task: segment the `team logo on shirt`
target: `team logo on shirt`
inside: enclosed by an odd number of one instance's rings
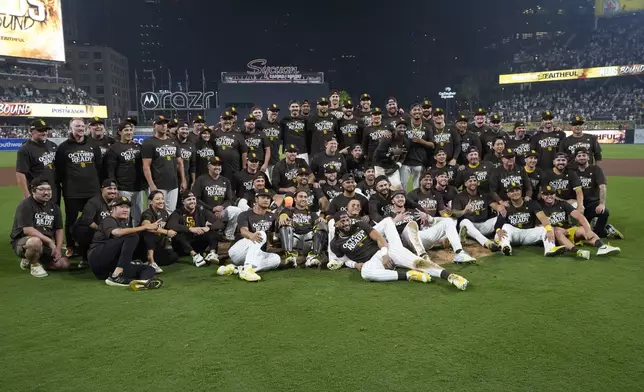
[[[324,192],[329,200],[331,200],[342,193],[333,189],[327,189],[329,190],[325,190]]]
[[[558,193],[556,194],[561,194],[563,191],[568,189],[569,185],[569,180],[567,179],[557,179],[549,182],[549,185]]]
[[[527,212],[517,212],[519,213],[510,214],[509,213],[507,218],[511,225],[521,229],[524,224],[528,224],[530,221],[531,214]]]
[[[311,224],[312,216],[308,213],[293,213],[292,218],[293,223],[300,226]]]
[[[285,124],[288,129],[297,133],[302,133],[304,130],[305,125],[304,122],[300,121],[290,121]]]
[[[44,166],[50,169],[53,168],[53,164],[55,159],[55,152],[45,152],[42,156],[38,158],[38,161],[42,163],[43,165]]]
[[[136,159],[140,154],[140,149],[130,148],[126,150],[121,152],[120,155],[123,160],[127,162],[132,162],[136,160]]]
[[[289,180],[295,182],[297,181],[296,176],[297,178],[297,174],[299,171],[299,169],[295,168],[297,169],[292,169],[288,171],[285,173],[285,177]]]
[[[357,247],[360,247],[364,245],[363,242],[367,237],[367,232],[366,234],[364,230],[360,229],[355,233],[348,238],[346,242],[343,243],[342,248],[345,249],[349,250],[353,250]]]
[[[526,143],[521,143],[523,144],[520,144],[513,149],[516,154],[518,155],[525,156],[530,150],[530,145]]]
[[[349,123],[349,124],[342,125],[340,128],[341,133],[350,137],[357,133],[358,127],[356,124]]]
[[[280,129],[272,127],[269,128],[264,128],[263,131],[266,137],[268,137],[270,141],[273,141],[280,137]]]
[[[249,147],[258,148],[260,145],[262,141],[260,138],[248,138],[244,140],[248,148]]]
[[[551,225],[562,226],[562,225],[567,219],[565,211],[558,211],[551,213],[549,216],[549,220],[551,224]]]
[[[365,126],[367,126],[367,127],[372,125],[372,120],[371,115],[366,115],[362,117],[362,120]]]
[[[326,120],[325,120],[314,123],[314,125],[317,131],[321,131],[324,134],[326,134],[332,130],[333,126],[333,122]]]
[[[465,152],[469,149],[470,145],[469,141],[465,141],[461,143],[461,150]]]
[[[446,143],[449,143],[451,139],[451,134],[448,132],[443,132],[441,133],[436,133],[434,136],[434,141],[437,143],[444,143],[440,145],[442,146]]]
[[[573,145],[569,146],[568,149],[570,152],[570,154],[574,154],[575,150],[578,148],[585,148],[590,151],[591,147],[590,143],[584,142],[578,142]]]
[[[68,155],[69,160],[73,163],[79,165],[84,168],[88,164],[93,163],[94,157],[94,153],[90,151],[78,150],[79,151],[70,152]]]
[[[341,119],[343,116],[344,115],[342,111],[340,110],[332,110],[331,113],[337,119]]]
[[[215,153],[213,149],[209,148],[204,148],[202,149],[196,151],[196,152],[199,157],[204,159],[215,156]]]
[[[255,232],[264,232],[268,231],[271,227],[272,225],[272,221],[266,220],[264,219],[257,222],[252,222],[252,226]]]
[[[206,192],[208,197],[212,197],[214,199],[212,200],[216,200],[220,197],[224,196],[226,192],[226,188],[225,186],[215,185],[205,186],[205,190]]]
[[[35,226],[45,228],[51,229],[53,226],[54,219],[54,215],[53,214],[49,214],[45,212],[41,212],[34,214],[34,216]]]
[[[437,207],[437,202],[435,199],[427,198],[428,199],[424,199],[418,200],[418,204],[422,207],[427,210],[436,211]]]
[[[478,216],[482,210],[483,212],[487,207],[483,199],[477,199],[475,200],[469,200],[470,207],[474,212]]]
[[[390,135],[390,133],[388,130],[384,129],[379,129],[369,133],[369,137],[374,141],[380,140],[381,139]]]
[[[220,136],[215,139],[215,143],[217,147],[220,147],[223,151],[227,148],[231,148],[234,144],[235,142],[235,138],[230,137],[226,136]]]
[[[196,222],[193,216],[184,215],[186,220],[186,225],[188,228],[192,228],[196,227]]]
[[[110,215],[110,212],[108,211],[101,211],[100,214],[100,219],[102,220],[106,218],[106,217]]]
[[[100,152],[101,150],[101,156],[104,157],[108,150],[107,148],[103,146],[99,146]]]
[[[522,185],[522,180],[521,176],[515,175],[511,175],[500,179],[503,186],[503,187],[507,189],[509,185],[515,184]]]
[[[421,130],[407,130],[406,133],[408,139],[420,138],[421,139],[425,136],[425,132]]]
[[[579,176],[581,183],[583,188],[590,188],[592,183],[593,178],[591,177],[585,177]],[[591,175],[592,177],[592,172]]]
[[[189,160],[192,156],[192,150],[188,149],[184,149],[182,148],[180,152],[181,152],[181,158],[184,160]]]
[[[548,137],[538,140],[538,143],[541,148],[548,148],[549,151],[552,151],[553,148],[557,147],[560,141],[560,139],[556,137]]]
[[[488,173],[487,171],[478,171],[474,173],[476,174],[477,181],[482,182],[487,181]]]
[[[177,147],[173,145],[165,145],[157,147],[156,147],[155,151],[159,154],[160,157],[167,160],[171,160],[176,154]]]

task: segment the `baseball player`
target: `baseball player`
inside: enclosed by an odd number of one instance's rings
[[[516,161],[517,165],[522,166],[525,164],[525,158],[527,154],[531,149],[530,136],[526,134],[526,126],[525,122],[521,121],[516,121],[514,125],[514,136],[506,140],[506,147],[511,149],[515,152],[517,156]]]
[[[418,256],[430,260],[424,249],[432,248],[434,244],[447,238],[454,251],[454,263],[469,263],[477,261],[464,251],[457,231],[455,221],[448,218],[435,218],[431,215],[417,209],[411,209],[406,206],[406,198],[404,192],[400,191],[393,192],[391,200],[392,207],[388,214],[393,220],[396,226],[403,226],[399,231],[404,243],[414,248]]]
[[[466,279],[427,262],[404,248],[397,232],[393,221],[389,218],[382,221],[387,240],[373,228],[362,221],[352,225],[347,212],[341,211],[334,216],[339,234],[332,240],[332,248],[334,253],[345,260],[345,264],[351,268],[357,269],[365,280],[378,282],[402,280],[411,280],[427,283],[431,281],[431,276],[445,279],[460,290],[466,290],[468,283]],[[394,271],[396,267],[405,268],[409,271]]]
[[[473,175],[477,177],[479,189],[484,193],[489,193],[489,180],[494,167],[490,162],[480,160],[480,151],[475,147],[470,147],[467,151],[467,156],[468,164],[463,166],[463,169],[458,171],[455,185],[458,189],[463,185],[465,181]]]
[[[597,248],[596,256],[619,254],[621,249],[619,248],[604,244],[592,230],[588,221],[580,212],[573,208],[570,204],[555,198],[555,190],[549,186],[544,186],[541,191],[541,205],[545,213],[554,229],[556,240],[570,252],[581,258],[586,259],[590,259],[590,251],[577,248],[576,244],[578,240],[584,240]],[[579,222],[579,226],[571,226],[570,221],[571,217]]]
[[[285,264],[297,267],[298,250],[303,254],[307,254],[305,265],[307,267],[312,267],[320,265],[320,256],[323,250],[327,245],[327,240],[326,223],[318,218],[317,213],[309,211],[308,194],[306,191],[301,190],[296,192],[294,196],[295,202],[295,207],[284,209],[279,216],[279,230],[281,242],[286,254]]]
[[[490,180],[490,198],[499,205],[499,213],[503,213],[505,207],[507,207],[508,201],[507,191],[510,184],[517,184],[522,186],[524,198],[528,200],[532,199],[532,185],[526,173],[515,164],[516,155],[513,149],[505,149],[502,153],[502,165],[495,169],[492,173]]]
[[[584,200],[581,183],[575,170],[568,167],[568,159],[566,153],[561,152],[557,152],[553,164],[554,167],[550,170],[545,172],[542,181],[542,186],[549,185],[555,190],[557,199],[568,201],[572,205],[581,212],[583,213]]]
[[[411,141],[405,137],[408,126],[406,119],[400,118],[396,123],[395,130],[390,138],[381,138],[374,154],[374,167],[377,176],[386,175],[392,186],[396,189],[403,189],[400,174],[400,169],[404,160],[411,147]]]
[[[555,256],[566,251],[564,246],[555,246],[555,238],[553,229],[548,218],[544,213],[540,205],[534,200],[525,201],[522,196],[521,188],[517,183],[509,187],[508,194],[510,201],[509,205],[506,210],[506,216],[498,215],[495,227],[496,235],[496,239],[501,246],[503,254],[508,256],[512,255],[512,244],[525,245],[532,245],[542,242],[544,247],[544,256]],[[538,222],[543,226],[536,226]]]
[[[262,280],[257,272],[279,268],[281,261],[279,254],[266,252],[267,241],[269,237],[267,233],[274,232],[276,220],[275,215],[268,211],[271,201],[270,193],[267,188],[257,192],[255,198],[255,204],[252,210],[245,211],[239,215],[236,235],[237,241],[230,248],[228,253],[233,264],[219,267],[217,271],[218,275],[231,275],[237,272],[241,279],[251,282]]]
[[[554,114],[550,111],[545,111],[542,116],[542,120],[543,126],[542,130],[531,137],[531,150],[535,150],[538,154],[538,162],[540,167],[545,170],[549,170],[556,153],[559,149],[559,144],[566,138],[566,134],[559,127],[555,128],[553,125]]]
[[[452,203],[452,215],[457,218],[461,218],[460,223],[459,236],[462,242],[468,236],[474,239],[482,246],[496,252],[500,250],[500,246],[495,242],[486,238],[494,233],[497,217],[492,215],[492,209],[490,208],[491,200],[488,194],[482,193],[478,188],[478,183],[476,176],[472,175],[465,183],[463,192],[459,193]]]
[[[588,152],[590,163],[596,164],[602,160],[602,150],[596,135],[588,134],[584,134],[582,126],[585,122],[581,116],[577,115],[571,119],[570,123],[572,135],[568,136],[561,142],[559,147],[560,151],[565,152],[569,156],[571,161],[574,160],[575,151],[580,148],[585,148]]]
[[[537,167],[538,158],[538,154],[535,150],[531,150],[526,153],[525,159],[524,157],[525,163],[523,169],[529,178],[532,185],[532,190],[539,190],[541,186],[541,181],[543,176],[543,172],[541,168]],[[536,193],[534,196],[536,197]]]

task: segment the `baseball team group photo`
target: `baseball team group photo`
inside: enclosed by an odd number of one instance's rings
[[[644,268],[640,243],[644,230],[640,207],[644,186],[644,35],[641,1],[545,1],[499,7],[413,4],[396,4],[416,27],[388,33],[370,32],[382,42],[363,42],[326,26],[323,42],[311,42],[321,16],[279,6],[228,4],[213,12],[231,15],[216,27],[206,23],[207,2],[140,2],[120,23],[114,14],[119,2],[57,0],[28,2],[1,6],[0,92],[0,234],[5,239],[0,266],[0,345],[7,365],[0,373],[1,391],[223,390],[346,391],[478,390],[593,391],[638,390],[644,375],[639,359],[644,351],[640,281]],[[262,44],[254,45],[251,33],[242,31],[214,56],[204,51],[204,35],[225,34],[245,24],[264,34]],[[392,15],[376,8],[361,14],[348,4],[343,16],[364,24]],[[134,30],[103,29],[82,20],[96,11],[114,26],[127,20]],[[472,21],[458,27],[436,18],[454,12]],[[226,71],[250,56],[265,56],[247,62],[245,71]],[[455,37],[466,31],[474,49]],[[508,23],[492,27],[488,22],[500,17]]]

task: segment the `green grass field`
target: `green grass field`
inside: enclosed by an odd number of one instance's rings
[[[644,268],[638,240],[644,235],[644,222],[632,209],[639,205],[644,189],[644,178],[610,177],[609,196],[611,219],[628,238],[612,244],[623,247],[621,256],[585,261],[564,256],[553,259],[541,257],[541,248],[516,248],[514,257],[490,256],[471,266],[448,266],[470,280],[468,291],[462,293],[444,282],[423,283],[367,283],[354,271],[285,270],[262,273],[263,281],[255,284],[216,275],[214,267],[197,269],[185,263],[164,268],[165,287],[155,292],[136,292],[107,286],[87,271],[50,274],[49,278],[37,279],[22,271],[7,242],[15,207],[21,196],[15,187],[0,188],[0,236],[6,239],[0,253],[0,391],[317,391],[603,391],[642,390],[644,343],[644,291],[640,289]]]

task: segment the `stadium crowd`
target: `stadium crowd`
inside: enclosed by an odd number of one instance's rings
[[[66,104],[89,105],[98,105],[97,101],[88,95],[83,89],[70,85],[64,87],[47,89],[36,89],[33,85],[23,84],[18,86],[0,86],[0,102],[7,102],[41,103],[52,104]]]
[[[177,262],[180,256],[189,256],[196,268],[215,263],[218,275],[235,275],[246,281],[261,281],[260,271],[296,266],[355,269],[368,281],[406,280],[424,282],[440,278],[465,291],[469,281],[431,261],[436,247],[452,248],[454,263],[475,263],[474,251],[485,249],[512,257],[515,245],[541,245],[547,258],[567,254],[588,260],[592,253],[582,246],[591,245],[598,257],[621,252],[601,238],[624,238],[608,221],[607,184],[599,163],[603,157],[596,137],[582,132],[583,118],[577,114],[569,120],[570,137],[553,125],[554,113],[546,109],[541,115],[543,130],[528,138],[524,122],[516,121],[512,133],[501,130],[501,117],[479,108],[472,119],[459,114],[453,126],[445,124],[445,112],[427,100],[413,104],[405,113],[392,96],[382,109],[372,106],[370,94],[363,94],[358,102],[341,102],[337,90],[313,104],[294,101],[283,111],[276,105],[255,109],[241,120],[233,107],[210,127],[200,115],[191,123],[158,115],[153,122],[154,135],[140,145],[133,142],[138,121],[129,117],[119,125],[115,140],[107,135],[101,118],[70,120],[68,140],[57,146],[46,139],[49,127],[44,120],[34,120],[30,127],[30,138],[17,153],[16,174],[24,199],[17,207],[10,241],[22,267],[36,277],[46,277],[49,270],[70,268],[69,258],[77,254],[81,266],[89,266],[97,278],[112,286],[128,286],[135,290],[161,287],[162,266]],[[222,242],[230,242],[227,264],[220,256]],[[64,218],[59,207],[61,190],[65,206]]]

